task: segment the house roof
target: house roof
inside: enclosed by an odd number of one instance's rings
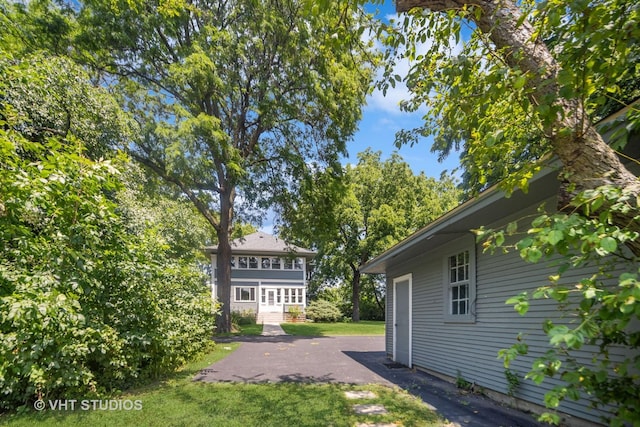
[[[259,231],[237,239],[231,242],[232,253],[235,255],[239,254],[256,255],[293,255],[302,256],[306,258],[313,258],[317,252],[290,244],[279,238],[270,234]],[[210,253],[217,253],[218,246],[209,246],[205,248],[205,252]]]
[[[423,254],[427,251],[471,232],[473,230],[515,213],[534,203],[539,203],[555,195],[558,187],[557,172],[559,162],[551,162],[530,181],[527,194],[518,189],[509,197],[496,185],[486,190],[474,198],[458,206],[370,261],[361,268],[361,272],[370,274],[385,273],[388,266]]]
[[[557,179],[558,170],[561,166],[560,161],[550,156],[542,160],[543,168],[530,180],[527,194],[518,189],[509,197],[495,185],[445,214],[407,238],[368,262],[361,268],[361,272],[369,274],[376,274],[385,273],[389,265],[416,257],[453,239],[469,233],[473,230],[514,214],[527,206],[544,201],[557,195],[559,183]],[[638,167],[628,160],[640,157],[640,145],[635,134],[633,141],[629,141],[624,151],[626,155],[623,161],[632,172],[638,175]],[[629,107],[602,120],[599,125],[618,122],[617,126],[621,126],[624,122],[624,115]],[[615,131],[614,127],[603,133],[604,140],[608,140],[611,134]]]

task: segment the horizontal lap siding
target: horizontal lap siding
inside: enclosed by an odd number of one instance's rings
[[[502,360],[497,358],[498,351],[515,343],[518,333],[522,332],[529,347],[529,355],[517,359],[509,368],[523,376],[528,372],[534,359],[544,354],[548,349],[548,339],[541,329],[544,319],[554,319],[568,324],[568,319],[558,319],[557,307],[554,301],[546,300],[531,301],[529,312],[521,317],[505,300],[524,291],[531,291],[540,286],[548,283],[548,276],[556,271],[548,262],[531,265],[522,261],[517,253],[483,253],[479,244],[476,248],[476,286],[475,323],[469,324],[444,323],[443,258],[442,248],[401,264],[394,265],[388,272],[389,280],[404,274],[413,273],[413,339],[412,358],[414,365],[454,377],[459,374],[466,380],[492,390],[507,394],[507,383]],[[546,379],[540,387],[523,378],[516,392],[517,397],[538,404],[543,402],[544,393],[559,382]],[[562,403],[559,409],[572,415],[598,422],[600,414],[589,407],[586,399],[579,402],[567,401]],[[586,346],[582,351],[574,354],[578,360],[588,364],[593,356],[594,347]],[[568,284],[586,276],[587,270],[568,272],[565,279]],[[387,322],[387,348],[391,349],[390,332],[391,322]],[[387,309],[387,319],[391,319],[391,304]]]

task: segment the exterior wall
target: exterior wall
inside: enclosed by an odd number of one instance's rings
[[[258,268],[238,268],[232,267],[231,272],[231,277],[232,283],[230,307],[232,311],[240,311],[251,310],[258,314],[261,310],[261,307],[267,311],[286,311],[288,305],[296,305],[306,308],[306,266],[303,258],[299,258],[302,268],[300,269],[284,269],[284,257],[279,259],[281,259],[282,265],[281,269],[262,268],[260,263],[258,263]],[[281,302],[274,306],[269,307],[261,303],[261,289],[279,289],[281,293]],[[235,287],[255,287],[255,301],[235,301]],[[284,289],[295,289],[303,291],[302,303],[289,304],[285,304],[284,295]],[[212,296],[216,297],[216,254],[211,255],[212,274],[211,278],[212,284]],[[234,254],[234,261],[238,263],[238,256]],[[262,256],[256,255],[255,258],[261,260]],[[244,257],[249,257],[252,255],[241,255]]]
[[[232,279],[253,279],[276,280],[293,280],[301,282],[305,281],[304,271],[300,270],[273,270],[251,269],[231,269],[231,275]]]
[[[519,332],[526,334],[526,341],[529,345],[529,355],[517,359],[509,368],[522,376],[528,372],[534,359],[542,355],[548,349],[547,338],[541,330],[543,319],[557,319],[558,313],[554,301],[543,300],[531,301],[529,311],[526,316],[519,316],[511,305],[506,305],[505,300],[525,290],[531,290],[548,282],[548,276],[556,271],[545,262],[534,265],[528,264],[521,260],[518,253],[482,253],[482,248],[476,245],[476,300],[472,307],[475,323],[454,323],[445,321],[444,308],[446,304],[443,280],[444,258],[449,250],[464,250],[469,244],[473,244],[473,236],[465,235],[403,263],[394,265],[387,272],[387,325],[386,350],[388,355],[392,354],[393,330],[392,308],[393,304],[393,278],[413,273],[413,287],[412,362],[415,367],[426,369],[452,377],[460,376],[485,388],[507,394],[507,383],[502,359],[497,359],[498,350],[512,346]],[[547,379],[538,387],[532,381],[523,379],[515,394],[518,398],[537,404],[543,402],[544,393],[558,383]],[[563,402],[559,410],[575,416],[597,422],[600,416],[594,409],[588,408],[588,401],[584,399],[579,402],[569,401]],[[585,348],[578,354],[585,364],[589,364],[594,348]],[[584,277],[584,270],[565,277],[566,282]],[[513,216],[520,219],[527,213],[536,212],[534,206]],[[492,226],[503,226],[511,219],[507,218]]]

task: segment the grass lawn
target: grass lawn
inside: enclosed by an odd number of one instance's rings
[[[327,336],[350,335],[358,336],[363,335],[384,335],[384,321],[362,321],[355,323],[350,322],[340,323],[285,323],[281,325],[285,332],[291,335],[304,336]]]
[[[442,426],[446,422],[418,399],[401,390],[376,385],[356,386],[329,384],[298,384],[292,383],[270,384],[256,384],[204,383],[192,381],[193,376],[200,370],[231,353],[239,344],[218,344],[215,351],[168,379],[112,398],[118,400],[139,401],[142,408],[138,410],[79,410],[79,402],[75,411],[59,411],[46,409],[40,413],[30,409],[24,413],[0,417],[0,425],[19,426],[47,425],[74,426],[215,426],[219,425],[244,427],[249,426],[341,426],[350,427],[360,423],[394,423],[405,426]],[[350,407],[356,403],[372,403],[384,405],[389,412],[385,415],[356,415]],[[369,400],[349,401],[344,395],[345,390],[371,390],[378,396]]]

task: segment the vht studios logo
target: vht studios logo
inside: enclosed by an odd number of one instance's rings
[[[77,410],[88,411],[94,410],[109,411],[121,411],[142,410],[142,400],[128,400],[130,399],[117,400],[113,399],[109,400],[88,399],[82,400],[73,399],[53,400],[46,400],[39,399],[34,402],[34,407],[37,411],[41,411],[47,409],[59,411],[73,411]]]

